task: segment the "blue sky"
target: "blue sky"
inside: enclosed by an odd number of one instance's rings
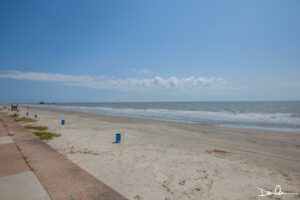
[[[63,102],[75,102],[86,101],[91,102],[114,101],[181,101],[264,100],[300,100],[300,1],[296,0],[202,1],[166,1],[127,1],[123,0],[97,1],[38,1],[13,1],[1,1],[0,12],[0,87],[1,91],[0,102],[35,102],[40,101]]]

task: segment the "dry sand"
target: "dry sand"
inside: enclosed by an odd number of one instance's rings
[[[167,200],[210,199],[214,200],[225,199],[231,200],[238,199],[269,199],[269,197],[257,197],[260,193],[258,187],[268,190],[274,190],[276,185],[281,185],[283,192],[295,192],[300,193],[300,133],[284,133],[242,129],[234,129],[192,124],[138,119],[91,114],[33,108],[28,110],[24,108],[20,113],[23,117],[27,111],[32,115],[37,114],[39,119],[36,124],[48,126],[50,130],[61,134],[61,137],[53,139],[47,143],[91,174],[116,190],[131,200]],[[124,141],[118,144],[112,144],[115,132],[122,132]],[[300,195],[281,195],[276,199],[300,199]],[[66,126],[60,126],[60,118],[66,120]]]

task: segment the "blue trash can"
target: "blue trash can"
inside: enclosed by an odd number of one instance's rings
[[[61,120],[61,125],[65,125],[65,120]]]
[[[116,141],[114,142],[118,143],[121,142],[121,133],[116,133],[115,138],[116,136]]]

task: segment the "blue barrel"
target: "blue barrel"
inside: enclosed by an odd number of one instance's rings
[[[116,133],[115,138],[116,136],[116,141],[114,142],[118,143],[121,142],[121,133]]]
[[[61,120],[61,125],[65,125],[65,120]]]

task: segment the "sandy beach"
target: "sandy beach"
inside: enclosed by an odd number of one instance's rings
[[[273,191],[276,185],[280,185],[283,192],[293,192],[300,193],[300,133],[271,132],[255,130],[228,128],[204,125],[150,120],[102,115],[96,114],[33,108],[28,109],[23,107],[18,115],[25,116],[27,111],[32,116],[38,114],[38,122],[32,124],[48,126],[49,130],[62,135],[48,142],[54,148],[86,171],[131,200],[168,200],[209,199],[213,200],[218,199],[268,199],[268,197],[259,197],[260,192],[258,188]],[[116,132],[122,133],[122,142],[118,144],[112,143]],[[299,199],[300,195],[284,195],[275,197],[279,199]],[[60,123],[60,119],[65,119],[66,123],[63,127]]]

